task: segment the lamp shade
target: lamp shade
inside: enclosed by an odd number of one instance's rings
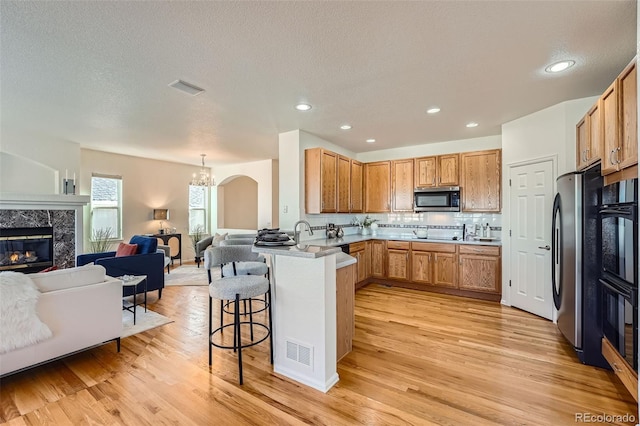
[[[156,220],[168,220],[169,218],[169,213],[168,209],[154,209],[153,212],[153,219]]]

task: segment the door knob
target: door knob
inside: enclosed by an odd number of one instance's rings
[[[537,248],[542,249],[549,251],[551,249],[549,245],[545,245],[547,246],[540,246]]]

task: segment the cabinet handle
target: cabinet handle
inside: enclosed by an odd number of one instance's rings
[[[440,176],[438,179],[439,184],[443,183],[442,182],[442,180]]]
[[[436,183],[436,180],[434,176],[433,181],[433,185],[437,184]]]
[[[585,152],[585,161],[588,161],[589,157],[590,149],[586,149]]]
[[[611,150],[609,156],[609,160],[611,165],[612,165],[616,164],[614,163],[612,157],[615,151],[616,150]]]

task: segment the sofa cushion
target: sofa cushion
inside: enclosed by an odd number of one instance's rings
[[[157,249],[158,242],[156,238],[134,235],[129,242],[131,244],[137,244],[138,248],[137,249],[136,254],[145,254],[156,253]]]
[[[40,291],[41,293],[93,284],[105,281],[106,272],[104,267],[99,265],[87,265],[81,267],[62,269],[40,274],[31,274],[29,275]]]
[[[138,246],[137,244],[129,244],[121,242],[118,246],[115,257],[127,256],[136,254]]]
[[[215,234],[212,240],[212,246],[217,247],[219,246],[221,241],[225,240],[228,234],[228,233],[221,234],[215,233]]]
[[[53,265],[38,272],[40,273],[44,273],[54,271],[59,269],[57,265]]]

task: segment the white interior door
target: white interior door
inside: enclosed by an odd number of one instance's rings
[[[536,163],[511,167],[510,171],[511,251],[510,255],[511,287],[511,302],[513,306],[551,320],[553,309],[553,299],[551,279],[551,223],[554,191],[553,178],[553,160],[546,160]]]

